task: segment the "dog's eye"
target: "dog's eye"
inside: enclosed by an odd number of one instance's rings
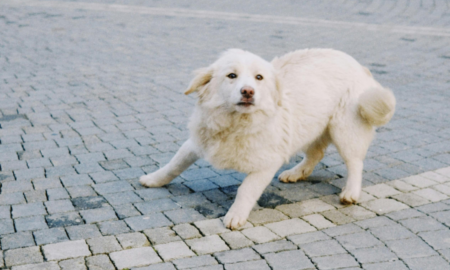
[[[231,73],[227,75],[228,78],[233,79],[237,78],[237,75],[235,73]]]
[[[258,80],[262,80],[263,78],[263,76],[259,74],[254,77]]]

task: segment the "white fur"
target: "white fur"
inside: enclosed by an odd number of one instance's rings
[[[296,51],[275,59],[270,63],[249,52],[236,49],[226,51],[213,65],[198,71],[185,93],[198,92],[199,99],[189,125],[191,136],[167,165],[154,173],[140,177],[141,184],[150,187],[157,187],[167,184],[199,158],[204,158],[217,168],[232,169],[248,174],[238,191],[236,199],[223,220],[228,228],[237,228],[244,225],[252,208],[283,163],[299,151],[305,152],[306,156],[302,162],[293,168],[282,173],[278,178],[284,182],[294,182],[305,179],[311,174],[315,166],[322,158],[329,143],[334,143],[345,162],[348,170],[347,183],[340,196],[342,203],[354,203],[360,198],[363,161],[374,134],[374,126],[387,123],[393,115],[395,107],[395,98],[390,90],[385,89],[372,78],[371,72],[345,53],[328,49],[313,49]],[[252,87],[255,91],[253,106],[246,107],[237,105],[241,97],[240,89],[245,86]],[[237,78],[231,79],[226,76],[231,73],[237,74]],[[263,80],[254,79],[258,74],[263,76]]]

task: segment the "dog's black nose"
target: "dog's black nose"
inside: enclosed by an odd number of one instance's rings
[[[243,97],[248,98],[252,98],[254,94],[254,89],[252,87],[248,86],[243,86],[245,87],[242,87],[240,91]]]

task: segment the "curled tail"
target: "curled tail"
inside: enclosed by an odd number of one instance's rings
[[[380,87],[372,88],[367,90],[359,97],[358,104],[359,113],[363,119],[365,119],[370,125],[375,126],[380,126],[384,125],[388,123],[392,117],[395,111],[396,100],[391,90]]]

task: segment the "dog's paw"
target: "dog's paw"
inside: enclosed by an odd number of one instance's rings
[[[225,216],[223,222],[225,227],[233,230],[241,227],[245,225],[247,221],[248,215],[242,211],[238,211],[231,209],[230,209]]]
[[[343,204],[352,204],[356,203],[359,199],[360,198],[361,190],[360,188],[354,189],[352,189],[344,188],[341,193],[339,197],[340,197],[340,202]]]
[[[283,172],[278,176],[279,181],[287,183],[292,182],[290,183],[296,182],[301,180],[305,180],[312,172],[313,171],[308,169],[310,168],[294,168],[290,169]]]
[[[139,180],[140,184],[147,187],[160,187],[166,184],[167,184],[166,181],[160,177],[158,177],[157,172],[146,175],[142,176],[141,176]]]

